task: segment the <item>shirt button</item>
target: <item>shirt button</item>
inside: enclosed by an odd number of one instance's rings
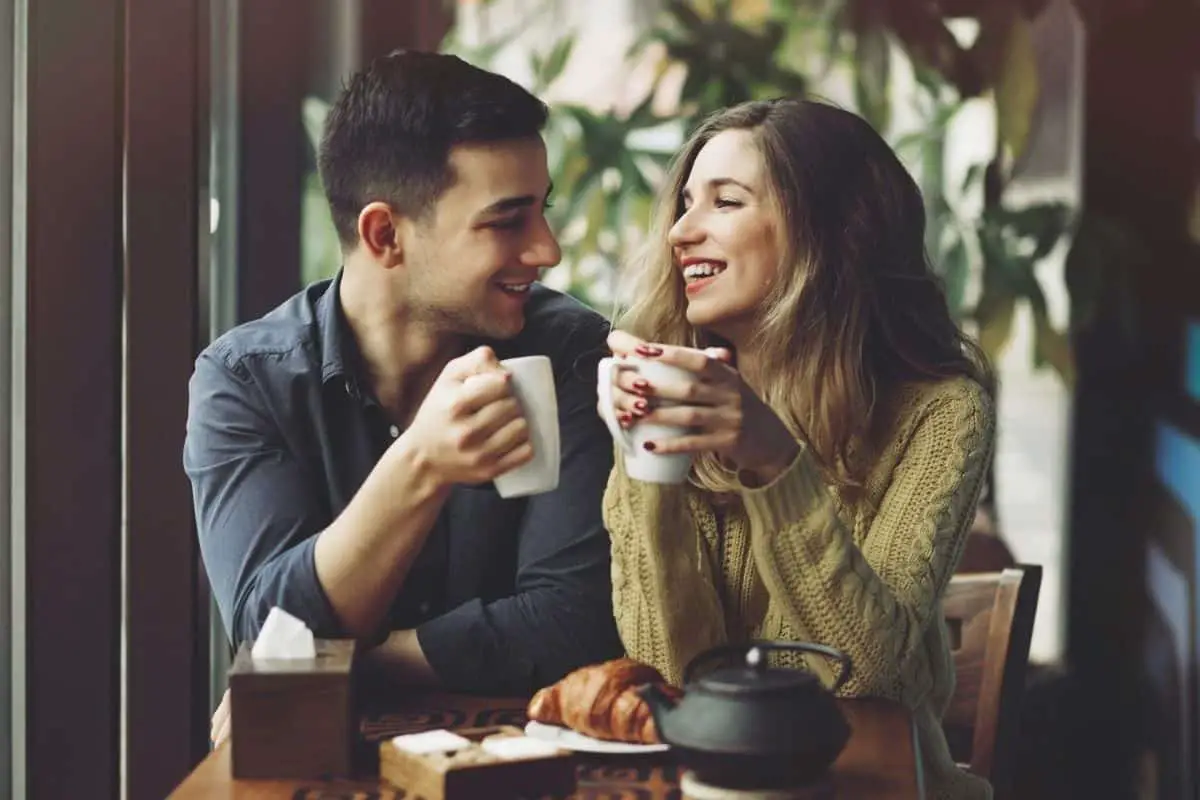
[[[389,433],[391,438],[396,439],[400,434],[400,429],[394,424],[389,427]]]
[[[419,604],[418,609],[422,615],[428,614],[431,607],[429,601],[423,601]]]

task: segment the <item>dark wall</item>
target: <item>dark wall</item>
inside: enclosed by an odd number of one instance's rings
[[[1186,235],[1186,209],[1199,174],[1193,126],[1200,31],[1193,6],[1178,2],[1158,2],[1110,18],[1102,28],[1090,30],[1087,53],[1084,208],[1092,223],[1112,242],[1090,263],[1079,264],[1074,279],[1101,285],[1096,313],[1074,336],[1079,369],[1073,442],[1068,603],[1068,659],[1074,676],[1073,757],[1078,796],[1133,796],[1140,760],[1155,723],[1147,723],[1143,655],[1148,631],[1161,632],[1149,622],[1145,574],[1146,550],[1167,499],[1155,473],[1156,425],[1181,404],[1185,321],[1197,315],[1200,292],[1200,259]]]
[[[399,48],[421,50],[435,50],[449,27],[451,19],[447,4],[441,0],[407,0],[403,3],[392,0],[361,0],[363,33],[362,40],[362,53],[364,61],[387,53]]]

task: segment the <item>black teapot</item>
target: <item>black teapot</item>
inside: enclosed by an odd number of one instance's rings
[[[850,657],[836,649],[817,644],[779,641],[753,641],[711,649],[695,657],[684,670],[685,696],[677,702],[655,685],[647,685],[638,690],[651,709],[660,739],[672,747],[675,759],[705,784],[733,789],[755,789],[802,786],[818,778],[838,756],[850,735],[848,725],[833,696],[851,675]],[[841,669],[832,691],[825,689],[815,675],[803,670],[766,667],[766,653],[773,651],[798,651],[821,655],[839,661]],[[744,656],[744,665],[718,668],[696,679],[698,667],[733,655]]]

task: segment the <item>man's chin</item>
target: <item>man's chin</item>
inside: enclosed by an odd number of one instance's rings
[[[505,327],[495,326],[491,326],[491,330],[485,333],[485,337],[499,340],[506,340],[514,338],[521,333],[525,325],[523,317],[518,323]]]
[[[501,340],[511,339],[519,335],[526,325],[525,315],[522,313],[518,315],[507,315],[503,318],[498,316],[492,317],[485,321],[478,321],[474,328],[473,334],[482,338]]]

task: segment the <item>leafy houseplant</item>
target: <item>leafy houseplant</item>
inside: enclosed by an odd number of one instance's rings
[[[598,111],[575,102],[553,102],[546,135],[556,199],[548,214],[564,248],[564,265],[546,278],[600,308],[611,299],[615,268],[643,238],[656,183],[685,133],[710,111],[749,99],[811,92],[831,80],[850,80],[855,109],[880,130],[915,172],[927,202],[927,251],[944,281],[954,316],[974,329],[988,353],[995,358],[1009,342],[1017,308],[1027,304],[1035,320],[1034,364],[1050,366],[1069,384],[1075,375],[1067,335],[1052,324],[1037,266],[1068,236],[1074,234],[1073,250],[1067,261],[1072,326],[1087,321],[1096,290],[1094,259],[1110,252],[1102,241],[1113,233],[1100,221],[1076,218],[1061,202],[1014,207],[1006,202],[1006,189],[1022,162],[1037,109],[1038,87],[1030,25],[1047,0],[947,0],[937,5],[917,0],[663,0],[660,18],[636,42],[630,56],[645,57],[652,47],[660,54],[654,87],[630,112]],[[952,124],[969,100],[989,98],[996,121],[995,151],[952,186],[945,171],[946,139]],[[332,230],[313,174],[305,200],[305,277],[328,270]],[[548,13],[549,0],[498,34],[470,48],[453,27],[442,47],[486,68],[535,15]],[[558,78],[574,52],[575,36],[567,31],[532,56],[530,89],[541,95]],[[911,70],[918,88],[911,100],[922,122],[915,132],[895,131],[895,77],[902,66]],[[669,79],[673,67],[687,72],[676,92],[678,113],[660,117],[652,100]],[[951,31],[958,19],[972,19],[979,32],[968,47]],[[320,101],[308,101],[305,120],[315,137],[324,110]]]
[[[1054,202],[1015,207],[1006,202],[1006,191],[1025,155],[1038,104],[1038,82],[1030,23],[1046,0],[958,0],[936,4],[913,0],[664,0],[659,20],[635,43],[633,55],[643,55],[653,46],[662,54],[657,84],[631,114],[600,113],[568,103],[554,105],[549,135],[558,206],[550,214],[564,238],[565,259],[570,266],[599,261],[603,268],[574,275],[567,288],[594,303],[596,282],[627,255],[642,233],[656,176],[670,154],[631,146],[643,132],[670,124],[652,112],[651,100],[675,66],[687,72],[678,93],[675,141],[709,112],[748,99],[809,92],[837,78],[851,81],[855,109],[884,134],[915,172],[927,202],[927,251],[943,279],[955,317],[974,328],[987,352],[995,358],[1009,342],[1017,308],[1027,304],[1035,320],[1033,363],[1051,367],[1069,384],[1075,375],[1066,332],[1053,326],[1037,267],[1073,232],[1076,246],[1104,251],[1078,237],[1105,234],[1105,225],[1081,224],[1064,204]],[[987,160],[972,167],[959,185],[950,185],[944,168],[947,132],[968,101],[989,99],[996,120],[995,150]],[[918,88],[912,101],[923,123],[913,133],[894,131],[895,76],[902,65],[912,71]],[[553,44],[534,68],[536,89],[551,84],[572,50],[570,35]],[[1088,280],[1070,281],[1073,323],[1088,318]],[[979,29],[970,46],[962,44],[952,29],[965,18]]]

